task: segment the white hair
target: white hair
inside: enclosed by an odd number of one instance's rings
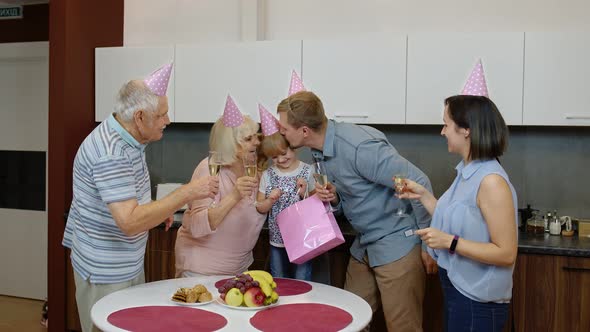
[[[152,113],[157,111],[158,103],[159,100],[157,95],[152,92],[143,81],[137,80],[132,80],[123,85],[119,91],[114,106],[114,111],[121,120],[127,122],[132,120],[135,112],[139,110],[143,110]]]
[[[244,145],[246,136],[255,135],[259,128],[259,124],[253,120],[248,115],[244,115],[244,119],[243,123],[236,127],[226,127],[223,123],[223,116],[216,121],[211,130],[209,140],[209,145],[210,151],[217,151],[221,153],[222,165],[230,165],[237,160],[237,153],[240,146]]]

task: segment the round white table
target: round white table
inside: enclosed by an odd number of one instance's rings
[[[216,281],[229,277],[227,276],[208,276],[201,277],[170,279],[139,285],[115,292],[104,297],[93,306],[91,312],[91,317],[95,325],[103,331],[126,331],[109,323],[107,319],[110,314],[119,310],[133,307],[148,306],[177,306],[170,300],[172,295],[180,287],[192,287],[197,284],[204,284],[216,299],[219,294],[214,285]],[[358,331],[368,325],[372,317],[372,310],[368,303],[357,295],[342,289],[319,283],[304,281],[312,285],[312,290],[304,294],[280,297],[278,304],[307,303],[317,303],[330,305],[341,308],[352,315],[352,322],[341,331]],[[258,331],[249,323],[249,319],[259,311],[231,309],[214,301],[211,303],[195,307],[199,309],[210,311],[222,315],[227,319],[227,324],[220,331]]]

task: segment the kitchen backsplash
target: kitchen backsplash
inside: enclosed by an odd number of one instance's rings
[[[500,159],[517,191],[519,207],[524,207],[527,203],[541,211],[557,209],[559,214],[586,218],[590,218],[590,177],[587,170],[590,164],[590,127],[510,127],[509,151]],[[158,183],[175,182],[188,182],[198,162],[207,156],[210,124],[171,124],[165,131],[163,140],[149,145],[146,151],[153,189]],[[455,177],[455,166],[460,161],[458,157],[447,152],[446,140],[440,134],[441,126],[382,125],[375,127],[384,132],[399,152],[420,168],[430,177],[436,197],[440,196],[449,186]],[[300,157],[307,162],[311,159],[309,152],[306,148],[300,150]]]

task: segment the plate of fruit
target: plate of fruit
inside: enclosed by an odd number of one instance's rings
[[[228,280],[218,288],[220,295],[216,302],[229,308],[240,310],[259,310],[278,305],[279,294],[275,291],[276,285],[270,273],[261,270],[247,271]]]
[[[172,296],[171,301],[176,304],[186,306],[199,306],[207,304],[213,302],[213,297],[211,293],[207,290],[205,286],[201,284],[198,284],[193,287],[182,287],[177,290]]]

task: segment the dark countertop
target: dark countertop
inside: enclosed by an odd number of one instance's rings
[[[578,238],[577,234],[571,237],[559,236],[553,236],[546,233],[542,236],[529,234],[521,231],[519,233],[518,254],[531,254],[552,255],[582,257],[590,257],[590,238]],[[356,232],[348,222],[339,218],[339,225],[343,234],[348,241],[352,241],[356,234]],[[175,222],[171,228],[180,228],[181,222]],[[163,228],[165,224],[161,224],[158,228]],[[263,229],[267,230],[266,224]]]
[[[559,236],[553,236],[546,233],[542,235],[535,235],[524,232],[519,232],[519,240],[518,251],[519,253],[552,255],[584,257],[590,257],[590,238],[579,238],[577,234],[571,237]]]

